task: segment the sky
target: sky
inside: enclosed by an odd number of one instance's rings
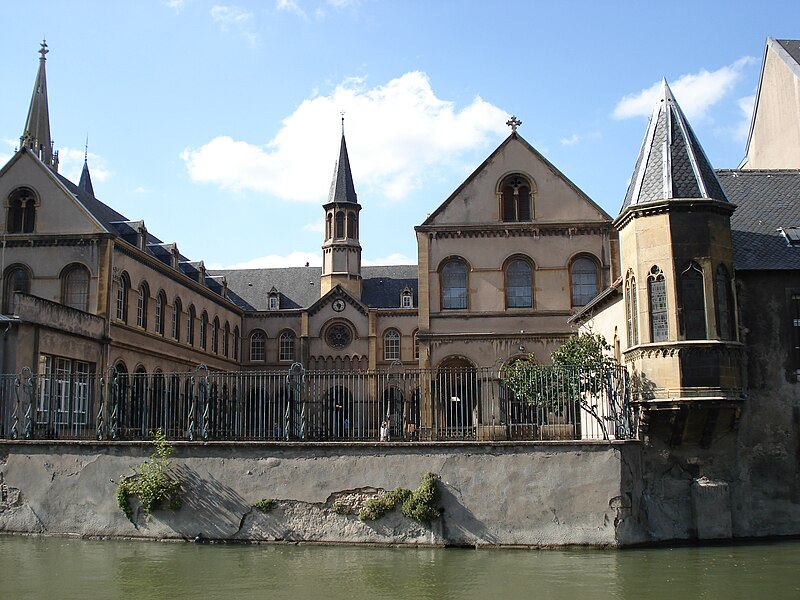
[[[511,132],[505,123],[512,114],[522,121],[519,133],[612,217],[618,215],[661,80],[666,78],[715,168],[736,168],[743,157],[766,37],[800,39],[800,2],[793,0],[752,2],[699,0],[670,2],[377,0],[139,0],[128,3],[85,0],[0,1],[0,81],[0,165],[11,158],[23,129],[38,66],[40,41],[46,37],[48,93],[52,136],[61,157],[60,172],[77,183],[86,148],[96,196],[131,220],[144,220],[149,232],[212,269],[320,265],[324,210],[340,142],[342,115],[357,195],[362,208],[360,237],[364,264],[416,264],[415,225],[420,225]]]

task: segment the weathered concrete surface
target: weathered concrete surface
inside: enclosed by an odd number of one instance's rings
[[[648,538],[640,521],[641,472],[639,443],[439,444],[434,445],[370,444],[257,445],[212,443],[178,444],[172,458],[182,482],[183,507],[178,511],[160,510],[146,518],[138,508],[132,525],[116,505],[114,482],[150,455],[150,446],[130,443],[81,443],[1,442],[0,447],[0,474],[5,491],[0,502],[0,531],[103,536],[269,541],[282,540],[360,543],[463,545],[621,545]],[[347,494],[365,497],[395,487],[416,488],[423,474],[430,471],[440,478],[442,518],[425,527],[403,516],[398,509],[376,521],[362,522],[354,515],[340,515],[332,510],[333,502]],[[275,508],[265,514],[252,507],[264,498],[276,499]]]

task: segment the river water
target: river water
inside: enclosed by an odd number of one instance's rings
[[[127,541],[98,541],[54,538],[0,537],[0,599],[181,599],[185,598],[276,599],[460,599],[503,600],[516,598],[569,599],[680,599],[703,598],[728,600],[765,598],[771,600],[800,598],[800,541],[729,546],[615,550],[494,550],[273,545],[206,545]]]

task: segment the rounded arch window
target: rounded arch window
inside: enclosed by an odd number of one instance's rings
[[[286,330],[279,335],[279,361],[295,361],[295,341],[296,337],[294,332],[290,330]]]
[[[117,320],[127,323],[128,317],[128,301],[129,291],[131,286],[130,279],[127,273],[123,271],[120,276],[118,285],[116,303],[116,316]]]
[[[325,335],[326,344],[335,349],[343,349],[350,345],[353,339],[353,333],[351,328],[345,323],[338,322],[331,325],[327,328]]]
[[[584,306],[590,302],[597,295],[598,287],[598,271],[597,262],[593,259],[586,256],[582,256],[573,260],[570,268],[571,290],[571,302],[573,307]]]
[[[62,304],[85,312],[87,310],[89,290],[89,273],[87,268],[80,264],[74,264],[68,266],[64,271],[62,277]]]
[[[8,233],[33,233],[35,225],[36,207],[37,201],[34,192],[28,188],[23,187],[13,190],[8,198],[7,224],[6,228]]]
[[[265,346],[266,336],[263,331],[257,330],[251,334],[250,341],[250,361],[265,361]]]
[[[459,258],[454,258],[449,260],[442,266],[440,271],[441,285],[441,303],[442,309],[467,309],[468,272],[467,266],[463,260]]]
[[[509,175],[503,179],[500,185],[501,207],[501,211],[502,221],[509,222],[532,221],[532,186],[528,178],[518,173]]]
[[[506,308],[532,308],[533,271],[532,266],[530,262],[523,258],[514,258],[507,263],[505,272]]]
[[[15,265],[8,268],[5,273],[4,278],[3,311],[6,314],[12,314],[15,309],[14,303],[15,293],[19,292],[26,294],[30,292],[30,283],[31,279],[30,274],[27,268],[21,265]]]
[[[401,335],[396,329],[389,329],[384,334],[383,346],[384,354],[384,361],[391,361],[400,360],[400,349]]]

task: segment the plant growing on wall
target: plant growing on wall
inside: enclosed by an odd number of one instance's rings
[[[132,468],[133,474],[122,477],[117,486],[117,503],[128,519],[133,522],[133,510],[130,503],[130,497],[137,497],[145,513],[150,514],[153,510],[165,506],[170,509],[175,510],[179,509],[182,503],[180,492],[181,481],[172,473],[172,462],[170,458],[174,448],[166,441],[166,437],[159,428],[153,434],[153,445],[155,449],[152,455],[143,463]]]
[[[377,520],[395,508],[397,504],[401,504],[402,514],[407,517],[427,526],[433,520],[439,518],[441,514],[437,506],[440,497],[440,493],[437,486],[437,477],[432,473],[428,473],[423,476],[420,484],[413,492],[404,488],[397,488],[367,502],[359,513],[358,518],[363,521]]]

